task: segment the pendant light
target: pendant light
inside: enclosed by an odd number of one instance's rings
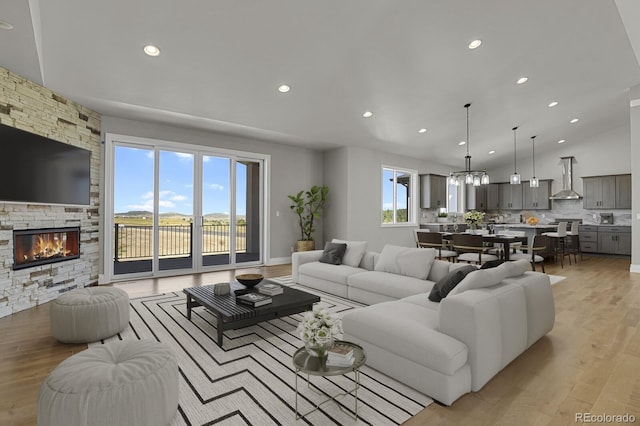
[[[530,187],[535,188],[539,187],[539,180],[535,175],[535,140],[536,136],[532,136],[531,138],[532,142],[532,150],[533,156],[532,154],[533,164],[533,176],[530,181]]]
[[[476,186],[485,185],[489,184],[489,177],[485,170],[471,170],[471,157],[469,153],[469,108],[471,104],[469,103],[463,106],[466,108],[466,145],[465,168],[464,170],[451,172],[449,178],[449,184],[459,186],[463,178],[465,184],[470,184]]]
[[[517,126],[512,129],[514,133],[514,172],[515,173],[510,176],[510,184],[519,184],[521,183],[521,179],[519,174],[517,173],[516,168],[516,132],[518,128]]]

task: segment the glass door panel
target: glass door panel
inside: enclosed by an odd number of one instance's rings
[[[159,151],[158,202],[158,270],[192,269],[193,265],[193,214],[194,202],[193,198],[194,164],[194,154],[170,151]]]
[[[231,213],[231,159],[222,157],[203,155],[202,160],[202,266],[227,265],[232,264],[231,229],[232,218]]]
[[[154,150],[120,146],[114,146],[114,186],[113,203],[114,225],[112,236],[113,256],[113,271],[114,275],[148,272],[152,272],[152,267],[154,235],[153,229],[154,221]]]
[[[261,175],[261,163],[257,161],[245,160],[239,160],[236,162],[235,175],[236,186],[235,191],[235,208],[236,236],[235,240],[236,244],[236,263],[257,262],[261,260],[261,199],[260,195]]]

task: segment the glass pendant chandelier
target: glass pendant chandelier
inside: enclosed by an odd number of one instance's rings
[[[516,132],[518,128],[517,126],[512,129],[514,133],[514,172],[515,173],[510,176],[510,184],[520,184],[521,182],[521,178],[519,174],[517,173],[516,168]]]
[[[530,187],[535,188],[539,187],[539,180],[535,175],[535,140],[536,136],[532,136],[531,138],[532,142],[532,146],[533,172],[533,176],[530,181]]]
[[[450,172],[449,180],[449,184],[458,186],[463,180],[465,184],[477,186],[489,184],[489,177],[485,170],[471,170],[471,157],[469,153],[469,108],[471,104],[469,103],[464,106],[466,109],[466,145],[465,168],[464,170]]]

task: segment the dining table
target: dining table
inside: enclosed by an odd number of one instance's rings
[[[504,260],[509,262],[509,257],[511,250],[511,245],[518,242],[527,247],[528,245],[528,236],[520,236],[497,234],[482,234],[484,244],[485,243],[503,244]],[[451,236],[456,232],[443,232],[443,239],[447,240],[451,240]]]

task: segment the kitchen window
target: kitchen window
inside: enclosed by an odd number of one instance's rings
[[[383,226],[406,225],[415,225],[417,192],[417,181],[418,175],[418,171],[387,166],[382,166],[382,177],[381,181],[382,193],[382,201],[381,222]]]

